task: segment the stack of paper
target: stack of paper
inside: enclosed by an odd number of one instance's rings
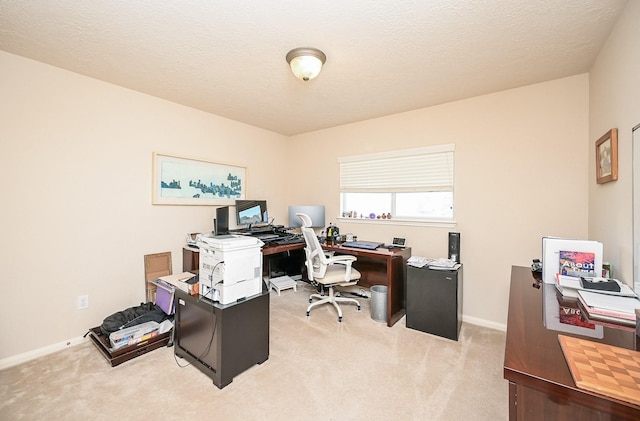
[[[421,268],[427,265],[434,260],[429,258],[416,256],[412,256],[408,258],[407,264],[410,266]]]
[[[185,281],[197,276],[190,272],[183,272],[183,273],[171,275],[163,276],[162,275],[159,279],[185,292],[189,293],[190,287]]]
[[[629,297],[606,294],[584,290],[578,290],[578,296],[579,302],[587,313],[587,317],[594,320],[599,320],[631,326],[634,326],[636,321],[635,310],[640,308],[640,300],[636,297]]]
[[[428,263],[429,269],[444,270],[457,270],[461,265],[455,261],[450,259],[442,258],[438,258],[440,259],[435,259]]]

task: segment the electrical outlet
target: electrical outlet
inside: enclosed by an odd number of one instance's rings
[[[87,309],[89,305],[89,296],[87,295],[81,295],[77,297],[77,308],[78,310]]]

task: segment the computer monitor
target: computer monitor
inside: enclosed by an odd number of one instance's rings
[[[268,217],[267,204],[266,200],[236,200],[235,204],[236,206],[236,212],[237,224],[240,226],[259,224],[268,224]]]
[[[225,206],[216,208],[216,218],[214,224],[214,235],[220,235],[227,234],[229,231],[229,206]]]
[[[289,222],[289,228],[297,228],[302,226],[302,222],[300,218],[295,214],[300,213],[307,214],[311,219],[312,223],[311,227],[318,228],[325,228],[325,206],[289,206],[288,210]]]

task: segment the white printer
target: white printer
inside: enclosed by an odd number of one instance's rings
[[[260,239],[251,236],[235,235],[220,235],[216,236],[207,234],[201,236],[197,244],[200,250],[199,263],[199,290],[201,295],[224,304],[229,304],[262,292],[262,255],[261,248],[264,244]]]

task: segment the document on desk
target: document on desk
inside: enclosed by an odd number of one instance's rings
[[[435,259],[431,259],[423,257],[416,256],[412,256],[408,258],[407,263],[410,266],[420,268],[425,266],[432,262]]]
[[[450,259],[442,258],[437,259],[433,259],[428,265],[429,269],[442,270],[457,270],[461,265],[455,261]]]
[[[441,266],[429,264],[428,267],[430,269],[437,270],[450,271],[454,271],[458,270],[461,266],[461,264],[457,264],[457,263],[451,266]]]
[[[189,285],[185,281],[197,275],[190,272],[182,272],[184,273],[163,276],[159,278],[159,279],[164,281],[175,287],[180,289],[185,292],[189,293]]]

